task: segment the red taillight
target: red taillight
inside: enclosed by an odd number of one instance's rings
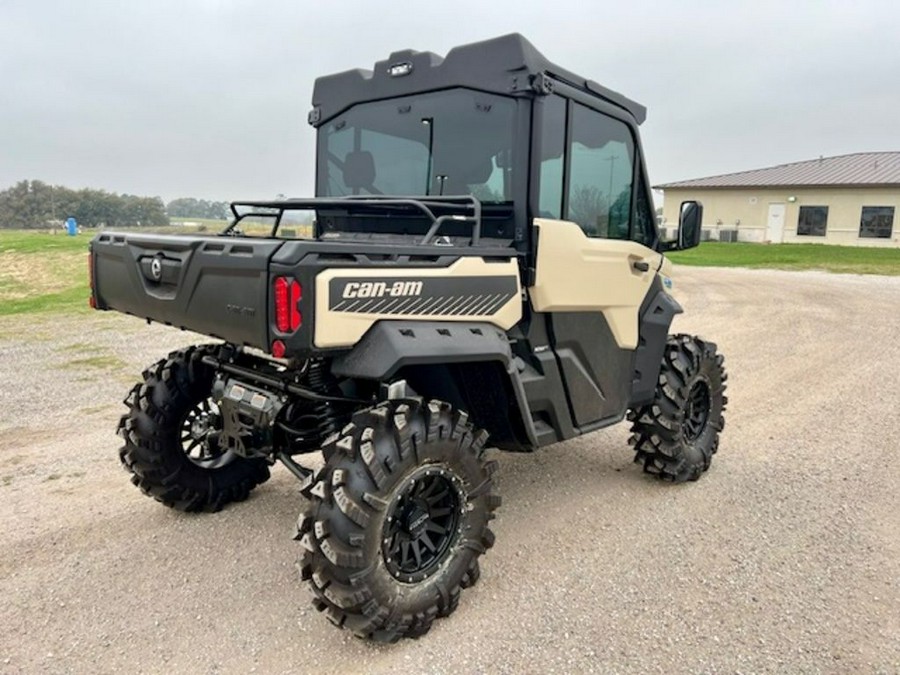
[[[285,277],[277,277],[274,282],[275,316],[275,322],[277,330],[283,333],[294,332],[299,328],[302,322],[302,316],[299,310],[299,303],[302,297],[302,287],[296,280]]]
[[[291,331],[295,331],[301,326],[302,320],[302,316],[299,310],[299,303],[302,297],[302,286],[295,280],[291,282],[290,291],[290,323]]]
[[[289,327],[288,288],[288,283],[286,278],[282,277],[277,277],[274,283],[275,309],[276,328],[281,332],[287,332]]]
[[[279,358],[283,358],[286,352],[286,347],[283,341],[277,339],[272,342],[271,349],[271,353],[274,357]]]

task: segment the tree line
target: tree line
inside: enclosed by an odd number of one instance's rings
[[[175,199],[165,204],[161,198],[116,193],[90,188],[76,190],[63,186],[48,184],[38,180],[23,180],[0,192],[0,228],[39,229],[61,226],[68,217],[75,218],[79,226],[91,228],[102,227],[165,226],[170,224],[170,219],[226,219],[230,213],[228,203],[186,198]]]
[[[212,201],[192,198],[178,198],[169,202],[166,207],[169,217],[175,219],[206,219],[227,220],[231,215],[229,202]]]

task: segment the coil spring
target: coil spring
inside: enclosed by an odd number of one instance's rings
[[[319,393],[331,393],[336,387],[336,380],[329,370],[324,360],[315,360],[310,362],[306,378],[308,386]],[[336,409],[334,404],[329,402],[316,402],[315,409],[319,422],[318,426],[320,436],[323,440],[338,430],[342,425],[342,414]]]

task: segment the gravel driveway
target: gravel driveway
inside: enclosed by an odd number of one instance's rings
[[[186,515],[171,511],[140,495],[118,464],[115,427],[124,394],[143,366],[198,337],[106,312],[64,319],[3,318],[0,322],[0,667],[1,672],[486,672],[900,672],[900,279],[785,272],[680,268],[675,293],[688,310],[674,325],[680,332],[697,332],[718,342],[730,373],[727,424],[712,470],[697,483],[673,487],[645,477],[631,461],[624,424],[524,456],[496,453],[502,467],[498,483],[504,502],[494,527],[498,543],[483,560],[481,582],[463,594],[460,609],[422,639],[389,646],[369,645],[335,629],[313,609],[293,567],[299,546],[290,539],[301,499],[294,478],[282,467],[247,501],[216,514]]]

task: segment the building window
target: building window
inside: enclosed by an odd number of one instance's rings
[[[828,206],[800,206],[799,213],[797,231],[797,235],[825,236],[827,223],[828,210]]]
[[[894,215],[894,207],[878,206],[863,206],[862,211],[859,233],[859,237],[874,238],[890,238],[892,233],[892,227]]]

